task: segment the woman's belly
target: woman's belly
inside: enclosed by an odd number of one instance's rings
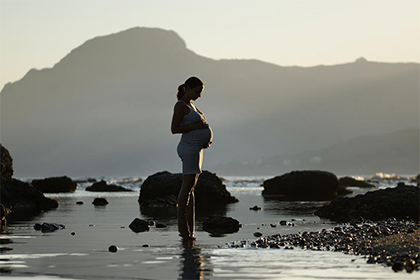
[[[187,144],[199,146],[205,148],[207,148],[211,144],[213,137],[213,133],[210,127],[209,128],[203,129],[198,129],[182,134],[181,141],[182,142]]]

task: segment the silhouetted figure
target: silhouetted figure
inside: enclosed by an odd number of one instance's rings
[[[174,107],[171,129],[171,133],[183,133],[177,148],[178,154],[182,161],[182,166],[183,180],[181,189],[178,196],[178,228],[181,236],[185,239],[194,239],[195,217],[195,211],[194,190],[199,176],[202,172],[203,149],[210,147],[212,139],[212,131],[203,113],[192,103],[199,98],[204,88],[203,82],[196,77],[189,77],[185,83],[179,86],[177,95],[178,101]]]

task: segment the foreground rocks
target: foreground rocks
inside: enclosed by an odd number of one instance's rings
[[[132,190],[127,189],[123,187],[111,184],[109,185],[106,181],[102,180],[102,181],[94,183],[92,186],[86,188],[86,191],[99,192],[131,192]]]
[[[406,221],[398,221],[395,219],[390,219],[378,222],[366,221],[354,222],[342,225],[329,230],[325,229],[319,232],[306,232],[294,234],[282,235],[278,234],[264,238],[261,238],[250,244],[252,247],[282,249],[293,249],[297,247],[304,249],[323,251],[337,251],[344,252],[348,254],[361,255],[366,257],[368,263],[380,263],[391,267],[395,271],[400,271],[404,269],[408,272],[411,272],[420,270],[420,225],[418,222]],[[246,242],[231,245],[231,247],[244,247]]]
[[[242,226],[239,222],[239,221],[230,217],[212,216],[203,222],[203,230],[210,233],[217,234],[226,234],[238,232],[239,230]]]
[[[32,184],[35,188],[43,193],[72,193],[76,190],[77,184],[70,178],[66,176],[61,176],[63,177],[52,177],[38,180],[34,180],[33,179]]]
[[[263,196],[276,197],[286,200],[330,200],[336,198],[338,194],[338,179],[335,174],[323,171],[295,171],[265,181],[263,182],[264,189],[262,193]]]
[[[12,164],[13,160],[8,150],[0,144],[1,167],[0,196],[0,202],[2,206],[2,230],[5,230],[6,224],[6,216],[13,219],[15,217],[25,217],[32,216],[40,212],[40,211],[53,209],[58,207],[57,201],[46,197],[40,192],[34,188],[31,184],[17,180],[12,178],[13,172],[13,168]]]
[[[157,173],[148,177],[143,183],[140,190],[139,202],[142,208],[146,208],[150,209],[154,208],[171,207],[176,207],[178,194],[181,188],[182,182],[182,174],[174,174],[166,171]],[[219,205],[225,205],[230,203],[239,201],[226,190],[226,186],[222,183],[221,179],[214,174],[207,171],[204,171],[200,176],[195,191],[195,200],[197,208],[206,208],[211,209]]]
[[[38,231],[40,231],[44,233],[48,233],[53,232],[57,230],[60,230],[65,229],[65,226],[61,224],[51,223],[47,223],[45,222],[41,224],[37,223],[34,225],[34,229]]]
[[[321,207],[314,213],[318,216],[340,222],[347,222],[362,217],[362,218],[376,221],[386,219],[392,217],[399,219],[404,219],[408,218],[419,222],[419,215],[420,211],[419,204],[419,187],[411,186],[407,186],[403,184],[399,184],[396,188],[389,188],[382,190],[373,191],[351,198],[339,198],[332,201],[327,205]]]

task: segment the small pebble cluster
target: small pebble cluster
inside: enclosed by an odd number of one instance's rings
[[[407,272],[411,272],[420,270],[420,223],[411,221],[400,221],[393,218],[384,221],[375,222],[369,221],[361,221],[348,223],[337,226],[329,230],[324,229],[319,232],[307,232],[283,235],[279,234],[261,238],[248,244],[244,241],[228,245],[232,248],[242,248],[248,245],[258,248],[291,249],[298,248],[311,250],[334,251],[339,251],[348,254],[361,255],[366,257],[368,263],[379,263],[391,266],[394,271],[400,271],[405,269]]]

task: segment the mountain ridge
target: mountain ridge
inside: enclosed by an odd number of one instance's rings
[[[21,80],[4,87],[0,94],[1,108],[2,142],[16,157],[18,171],[36,173],[71,174],[112,172],[131,175],[135,172],[149,173],[154,171],[179,169],[179,160],[175,152],[178,138],[170,134],[169,126],[177,87],[189,76],[198,76],[206,82],[205,90],[197,105],[206,115],[215,133],[214,144],[206,153],[205,165],[214,166],[219,162],[250,160],[288,151],[294,153],[305,150],[315,150],[328,147],[343,140],[363,135],[389,133],[400,129],[419,126],[418,91],[419,64],[413,63],[387,63],[360,61],[338,65],[309,67],[281,66],[257,60],[216,60],[199,55],[186,48],[187,44],[173,31],[147,29],[148,36],[137,36],[144,33],[143,27],[87,40],[90,49],[81,48],[86,42],[67,55],[52,68],[30,71]],[[162,42],[177,42],[175,48]]]

